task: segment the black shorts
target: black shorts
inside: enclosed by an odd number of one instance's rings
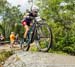
[[[23,26],[28,25],[29,27],[31,22],[23,21],[22,24]]]

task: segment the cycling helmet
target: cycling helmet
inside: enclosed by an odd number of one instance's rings
[[[33,4],[32,11],[37,12],[39,11],[39,7],[34,5]]]

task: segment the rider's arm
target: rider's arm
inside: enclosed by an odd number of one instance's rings
[[[22,18],[21,22],[25,20],[25,19],[29,14],[30,13],[26,13],[23,17],[23,20]]]

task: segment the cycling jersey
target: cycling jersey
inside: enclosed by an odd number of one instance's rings
[[[34,16],[33,13],[29,13],[29,15],[28,16],[30,17],[27,17],[22,21],[22,25],[25,26],[26,25],[30,26],[30,22],[31,24],[34,17],[38,16],[35,14]],[[33,18],[31,18],[32,16]]]

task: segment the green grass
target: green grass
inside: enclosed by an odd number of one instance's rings
[[[58,54],[65,55],[70,55],[67,53],[62,51],[58,51],[51,49],[47,52],[50,53]],[[38,52],[38,51],[37,47],[33,46],[32,47],[31,46],[29,50],[31,51]]]
[[[32,51],[37,52],[38,50],[36,46],[32,46],[32,48],[31,46],[29,50]]]
[[[68,53],[61,51],[56,51],[51,49],[47,52],[50,53],[52,53],[64,55],[68,55]]]
[[[4,51],[0,52],[0,63],[5,61],[6,59],[12,55],[13,55],[13,51]]]
[[[67,53],[62,51],[58,51],[51,49],[47,52],[50,53],[58,54],[65,55],[70,55]],[[31,46],[29,50],[31,51],[38,52],[38,50],[36,46],[32,46],[32,48]]]

